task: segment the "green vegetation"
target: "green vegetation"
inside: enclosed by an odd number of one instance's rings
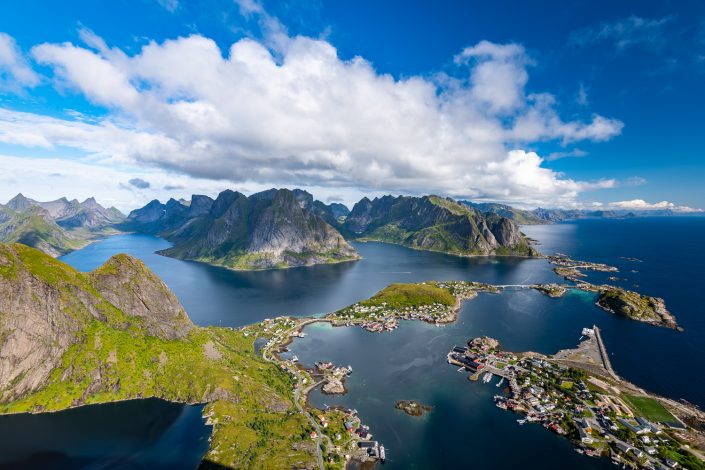
[[[447,253],[460,256],[536,256],[537,252],[529,246],[527,239],[519,230],[515,222],[493,213],[483,214],[476,210],[453,200],[436,196],[412,197],[396,197],[386,196],[372,201],[364,200],[356,205],[346,219],[343,227],[347,235],[362,240],[371,240],[403,245],[414,249]]]
[[[456,298],[452,295],[448,289],[438,287],[436,283],[401,284],[395,283],[378,292],[374,296],[367,300],[358,303],[364,306],[379,306],[383,304],[391,308],[414,307],[425,306],[435,304],[440,304],[448,306],[453,306],[456,302]]]
[[[677,419],[660,403],[656,400],[647,396],[623,395],[632,407],[634,412],[638,415],[640,415],[647,419],[656,422],[667,423],[678,423]]]
[[[705,462],[686,450],[662,447],[659,451],[659,456],[665,459],[669,459],[678,462],[684,469],[699,470],[705,470]]]
[[[8,218],[0,224],[0,231],[3,235],[0,241],[7,243],[17,242],[40,249],[54,256],[64,254],[84,246],[88,242],[83,238],[69,235],[52,220],[48,219],[42,212],[41,208],[31,208],[22,213],[15,213],[6,208],[2,208]]]
[[[563,381],[560,383],[560,387],[565,390],[572,390],[574,386],[574,382],[565,380],[567,381]]]
[[[599,296],[597,301],[597,305],[610,312],[636,320],[650,323],[671,328],[677,327],[675,319],[666,308],[663,299],[640,294],[635,292],[612,286],[597,286],[595,289],[599,291]]]
[[[241,329],[191,327],[174,339],[151,334],[148,329],[153,318],[145,318],[123,311],[101,294],[108,289],[101,281],[116,275],[138,284],[146,297],[134,297],[147,302],[170,302],[167,291],[147,290],[154,276],[137,260],[125,255],[118,255],[96,271],[85,274],[32,248],[17,244],[0,246],[0,286],[6,287],[31,280],[36,295],[53,292],[49,307],[42,303],[30,304],[33,295],[20,297],[22,309],[51,309],[55,323],[47,331],[37,329],[38,341],[55,341],[68,344],[47,376],[37,375],[40,385],[17,398],[10,389],[0,389],[0,396],[16,397],[0,402],[0,413],[55,411],[77,406],[151,397],[182,403],[208,403],[204,413],[214,425],[210,449],[205,458],[207,463],[234,468],[300,468],[313,466],[315,458],[308,435],[311,429],[306,417],[295,410],[292,393],[293,379],[287,372],[255,353],[254,340],[258,337],[268,338],[272,335],[260,324]],[[0,318],[0,347],[13,333],[12,327],[2,322],[4,314]],[[180,332],[182,320],[177,311],[168,320]],[[133,292],[129,285],[124,292]]]

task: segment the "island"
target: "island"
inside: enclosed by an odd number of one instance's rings
[[[416,417],[420,417],[429,412],[433,409],[431,406],[425,405],[413,400],[400,400],[395,403],[395,408],[402,411],[408,415]]]
[[[383,289],[369,299],[359,302],[328,315],[324,318],[337,326],[359,325],[371,332],[391,331],[397,328],[399,320],[411,320],[416,319],[435,324],[449,323],[455,320],[463,301],[476,297],[479,292],[497,293],[501,292],[500,288],[488,284],[464,281],[452,281],[440,282],[431,281],[411,284],[394,283]]]
[[[517,413],[522,417],[516,421],[521,425],[528,423],[541,423],[544,428],[571,440],[579,452],[592,457],[610,457],[615,464],[631,468],[676,468],[705,469],[705,464],[699,451],[691,447],[695,443],[702,443],[705,436],[705,414],[695,407],[649,393],[619,377],[612,368],[598,327],[583,328],[583,340],[576,349],[563,350],[550,357],[535,353],[513,353],[502,350],[497,340],[485,337],[471,339],[465,347],[454,346],[448,354],[448,363],[465,368],[470,374],[470,380],[488,382],[499,376],[499,385],[506,382],[503,392],[494,398],[497,407]]]
[[[574,283],[573,285],[542,284],[532,286],[532,287],[552,297],[560,297],[571,288],[575,288],[599,294],[595,304],[604,310],[630,319],[677,330],[682,331],[682,328],[678,326],[674,315],[666,307],[665,302],[662,298],[645,295],[616,286],[604,284],[598,285],[587,282],[582,279],[587,276],[581,270],[592,270],[604,272],[618,272],[617,268],[605,264],[574,260],[563,253],[547,257],[548,261],[555,266],[554,271],[563,278]],[[617,279],[612,276],[610,280]]]

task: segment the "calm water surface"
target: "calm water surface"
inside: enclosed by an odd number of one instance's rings
[[[357,408],[376,436],[388,447],[389,466],[393,468],[519,467],[528,468],[608,468],[608,463],[587,458],[575,453],[569,443],[534,425],[517,426],[515,414],[503,412],[491,405],[496,386],[468,382],[465,375],[445,364],[445,353],[453,346],[479,334],[497,337],[508,350],[550,352],[577,344],[580,327],[599,324],[617,372],[649,390],[704,405],[705,350],[705,321],[699,297],[704,290],[705,218],[647,218],[626,220],[589,220],[545,226],[523,227],[526,233],[541,242],[542,253],[565,252],[576,258],[608,263],[619,267],[620,286],[663,297],[686,331],[679,333],[618,318],[593,307],[594,296],[576,292],[555,300],[532,291],[514,291],[496,295],[484,294],[464,305],[457,323],[440,327],[406,321],[392,334],[370,334],[361,329],[311,325],[307,337],[294,342],[291,349],[308,365],[319,359],[354,366],[348,385],[351,392],[342,397],[325,397],[316,392],[310,398],[315,405],[340,404]],[[286,270],[242,273],[154,255],[170,243],[145,235],[122,235],[107,239],[62,258],[80,270],[93,270],[114,254],[124,252],[139,257],[164,280],[177,295],[196,324],[240,326],[280,314],[311,315],[326,313],[367,297],[392,282],[411,282],[427,280],[475,280],[500,284],[522,284],[559,280],[545,261],[502,258],[460,258],[375,243],[355,244],[363,259],[357,262]],[[168,404],[176,411],[196,418],[155,425],[150,421],[132,420],[123,434],[113,432],[122,416],[133,416],[128,407],[140,402],[144,417],[161,415],[161,402],[145,401],[92,407],[48,415],[0,417],[0,435],[5,436],[23,428],[34,437],[24,439],[20,433],[4,447],[0,438],[0,462],[36,462],[50,454],[64,456],[67,468],[127,468],[147,465],[177,468],[172,457],[180,452],[201,456],[207,445],[202,438],[209,433],[194,408]],[[411,418],[392,408],[397,399],[416,399],[435,407],[429,416]],[[84,432],[92,438],[68,442],[39,432],[46,427],[54,435]],[[179,442],[179,451],[166,452],[162,442]],[[195,459],[179,459],[185,468],[195,467]],[[591,281],[604,282],[606,274],[590,274]],[[620,257],[635,257],[642,261],[628,261]],[[114,467],[99,462],[118,462]]]

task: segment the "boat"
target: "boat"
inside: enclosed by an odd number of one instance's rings
[[[493,375],[491,372],[487,372],[484,376],[483,379],[483,383],[489,383],[492,379]]]
[[[298,362],[299,358],[298,360],[298,356],[294,355],[293,357],[292,355],[291,361],[294,362]]]
[[[505,379],[503,376],[500,381],[496,384],[496,387],[500,387],[503,383]]]
[[[385,450],[384,446],[382,444],[379,449],[380,462],[384,463],[386,459]]]
[[[528,421],[525,419],[517,419],[517,423],[521,425],[525,424]]]

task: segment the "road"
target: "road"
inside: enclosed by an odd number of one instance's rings
[[[312,389],[321,384],[323,380],[313,384],[302,391],[303,379],[300,371],[297,368],[294,372],[296,379],[296,384],[294,390],[294,402],[296,407],[299,412],[305,415],[314,428],[317,434],[316,443],[316,455],[319,469],[324,470],[324,466],[322,446],[324,436],[327,441],[330,448],[332,448],[332,443],[329,437],[323,434],[319,424],[316,420],[302,405],[302,395],[304,400],[307,395]],[[281,334],[281,338],[289,338],[293,332],[301,329],[308,324],[320,321],[320,319],[308,319],[298,323],[293,327]],[[279,365],[279,363],[270,352],[270,348],[266,347],[262,349],[262,356],[264,360]]]

